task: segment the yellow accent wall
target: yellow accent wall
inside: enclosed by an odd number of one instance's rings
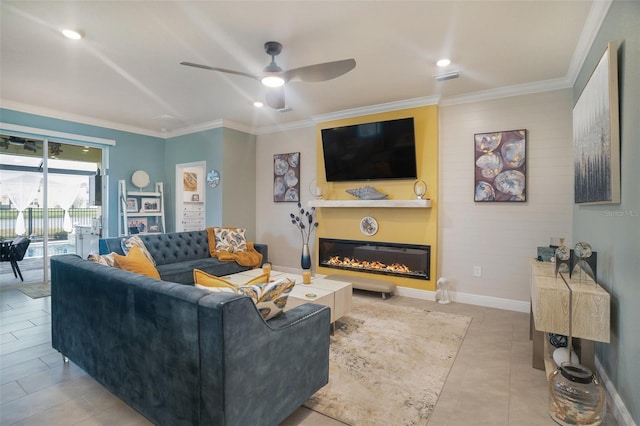
[[[326,182],[322,149],[321,130],[327,128],[411,117],[414,118],[418,180],[424,180],[428,187],[426,197],[432,199],[432,208],[317,208],[318,223],[317,237],[370,241],[429,245],[431,249],[430,270],[430,280],[421,280],[375,274],[366,274],[373,278],[391,280],[399,286],[434,291],[437,278],[437,242],[438,216],[437,212],[438,186],[438,107],[434,105],[319,123],[316,132],[317,183],[324,191],[323,198],[333,200],[355,200],[344,190],[369,185],[386,194],[393,200],[407,200],[416,198],[413,190],[414,180],[384,180],[364,182]],[[378,221],[378,232],[369,238],[360,232],[360,220],[366,216],[372,216]],[[363,274],[329,268],[319,267],[317,272],[323,274],[333,274],[338,273],[348,275]],[[316,250],[316,265],[318,255]]]

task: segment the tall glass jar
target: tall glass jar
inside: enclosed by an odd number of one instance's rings
[[[550,385],[549,414],[554,421],[562,425],[582,425],[597,426],[601,424],[606,414],[606,399],[604,391],[601,385],[590,369],[582,365],[565,363],[553,372],[549,380]]]

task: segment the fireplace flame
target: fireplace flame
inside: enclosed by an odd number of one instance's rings
[[[403,264],[395,263],[388,265],[378,261],[363,261],[353,258],[345,257],[342,259],[338,256],[333,256],[326,262],[328,265],[344,267],[382,271],[397,273],[404,273],[408,274],[412,273],[410,268]]]

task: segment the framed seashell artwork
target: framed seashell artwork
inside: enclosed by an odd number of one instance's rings
[[[300,152],[295,153],[279,154],[274,154],[274,175],[273,198],[274,202],[300,202]]]
[[[526,202],[526,151],[527,133],[525,129],[474,134],[475,158],[474,202]]]

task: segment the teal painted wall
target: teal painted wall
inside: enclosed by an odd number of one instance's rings
[[[165,149],[165,170],[167,194],[166,205],[171,207],[167,209],[166,222],[169,233],[175,231],[175,168],[176,164],[206,161],[206,171],[214,169],[221,173],[221,184],[215,188],[206,187],[206,226],[222,226],[222,187],[225,182],[223,168],[223,128],[217,128],[209,130],[167,139]]]
[[[615,0],[612,5],[592,46],[574,87],[574,102],[578,98],[605,49],[608,42],[616,42],[618,46],[618,60],[621,154],[621,203],[596,206],[573,206],[573,240],[589,242],[598,255],[598,279],[612,296],[611,328],[611,344],[596,344],[596,354],[636,424],[640,424],[640,364],[637,358],[640,353],[640,333],[637,328],[640,323],[640,311],[637,306],[640,299],[640,213],[640,168],[638,164],[640,151],[640,2]]]
[[[109,236],[117,236],[117,180],[126,179],[129,189],[134,189],[131,183],[131,176],[135,170],[143,169],[149,174],[152,183],[166,180],[165,173],[165,139],[138,134],[48,117],[6,109],[0,109],[0,122],[11,124],[74,134],[115,140],[117,145],[109,147],[109,168],[108,172],[109,190],[109,201],[110,211],[103,211],[103,220],[108,222]],[[152,185],[147,189],[152,191]]]

